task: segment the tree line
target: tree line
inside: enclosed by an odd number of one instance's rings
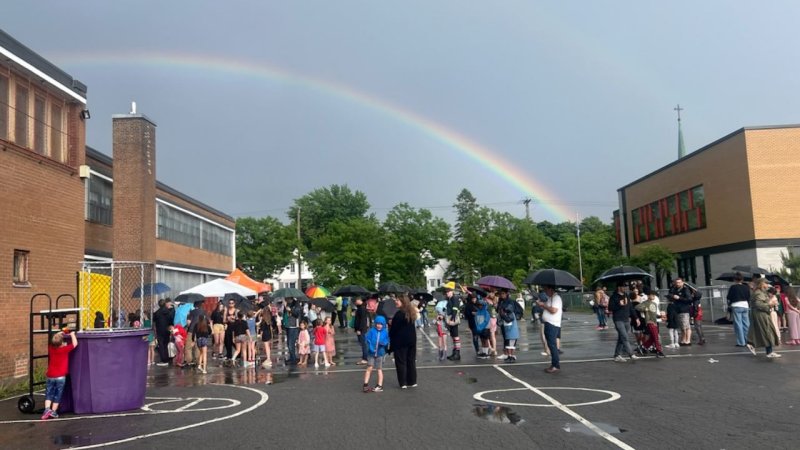
[[[624,263],[634,263],[645,268],[652,262],[657,269],[670,270],[675,260],[669,251],[656,246],[633,262],[622,257],[613,226],[593,216],[585,218],[578,224],[574,222],[551,223],[547,221],[536,222],[480,205],[470,191],[463,189],[455,200],[456,221],[452,226],[426,208],[415,208],[404,202],[393,207],[382,222],[372,213],[366,195],[344,184],[317,189],[295,200],[287,215],[290,223],[286,224],[273,217],[243,217],[236,220],[236,248],[238,265],[256,279],[268,278],[291,263],[297,247],[314,275],[316,283],[332,287],[347,284],[358,284],[369,288],[374,286],[376,275],[383,281],[392,281],[411,286],[424,286],[424,270],[432,267],[442,258],[451,261],[447,277],[469,284],[483,275],[502,275],[519,284],[528,273],[539,268],[559,268],[579,275],[578,234],[579,227],[584,283],[588,286],[604,269]]]

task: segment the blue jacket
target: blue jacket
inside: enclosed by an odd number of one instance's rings
[[[368,355],[372,357],[381,357],[386,354],[386,350],[389,344],[389,336],[384,316],[377,316],[375,320],[378,323],[382,323],[383,325],[380,331],[374,326],[368,330],[365,338],[368,348]]]

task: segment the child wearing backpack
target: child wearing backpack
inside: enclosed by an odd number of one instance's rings
[[[487,303],[482,299],[479,298],[474,318],[476,335],[480,338],[480,350],[477,354],[478,359],[488,359],[490,356],[490,327],[491,315],[489,311]]]
[[[504,360],[510,364],[516,361],[515,351],[518,338],[519,339],[520,333],[517,318],[517,312],[519,305],[517,302],[509,297],[509,293],[507,289],[501,289],[499,296],[499,311],[500,323],[502,327],[504,340],[504,355],[498,358]]]
[[[373,327],[367,332],[366,339],[366,344],[368,348],[368,362],[366,370],[362,389],[364,393],[375,392],[382,392],[383,376],[383,372],[382,367],[384,358],[389,342],[388,330],[386,330],[386,319],[382,316],[376,316],[374,322]],[[377,385],[373,388],[369,388],[369,382],[373,369],[377,370]]]

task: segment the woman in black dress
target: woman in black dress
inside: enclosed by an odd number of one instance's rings
[[[394,300],[398,310],[393,317],[389,331],[390,348],[394,355],[397,376],[399,385],[403,389],[417,386],[416,357],[416,333],[415,322],[419,314],[417,309],[410,301],[409,297],[405,294],[401,294]]]

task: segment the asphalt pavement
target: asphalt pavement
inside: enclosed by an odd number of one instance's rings
[[[390,357],[385,363],[384,393],[361,393],[363,367],[355,364],[361,357],[353,331],[337,333],[337,365],[328,369],[286,367],[277,350],[273,369],[226,368],[217,363],[204,375],[189,369],[152,366],[148,372],[146,405],[139,410],[102,415],[62,414],[61,418],[44,422],[16,410],[16,397],[0,402],[0,448],[88,448],[107,447],[123,449],[160,448],[305,448],[322,444],[327,448],[470,448],[669,449],[681,447],[704,449],[798,448],[796,406],[800,410],[800,350],[786,345],[777,349],[784,357],[767,360],[761,348],[757,357],[735,345],[731,326],[704,325],[708,345],[666,349],[667,359],[648,358],[620,363],[611,361],[617,336],[613,329],[598,331],[593,315],[566,312],[562,332],[562,372],[553,375],[542,372],[549,364],[539,339],[539,325],[524,324],[517,363],[477,359],[466,327],[462,325],[462,360],[438,362],[433,328],[418,330],[418,388],[399,389]],[[667,339],[666,329],[661,328],[662,341]]]

